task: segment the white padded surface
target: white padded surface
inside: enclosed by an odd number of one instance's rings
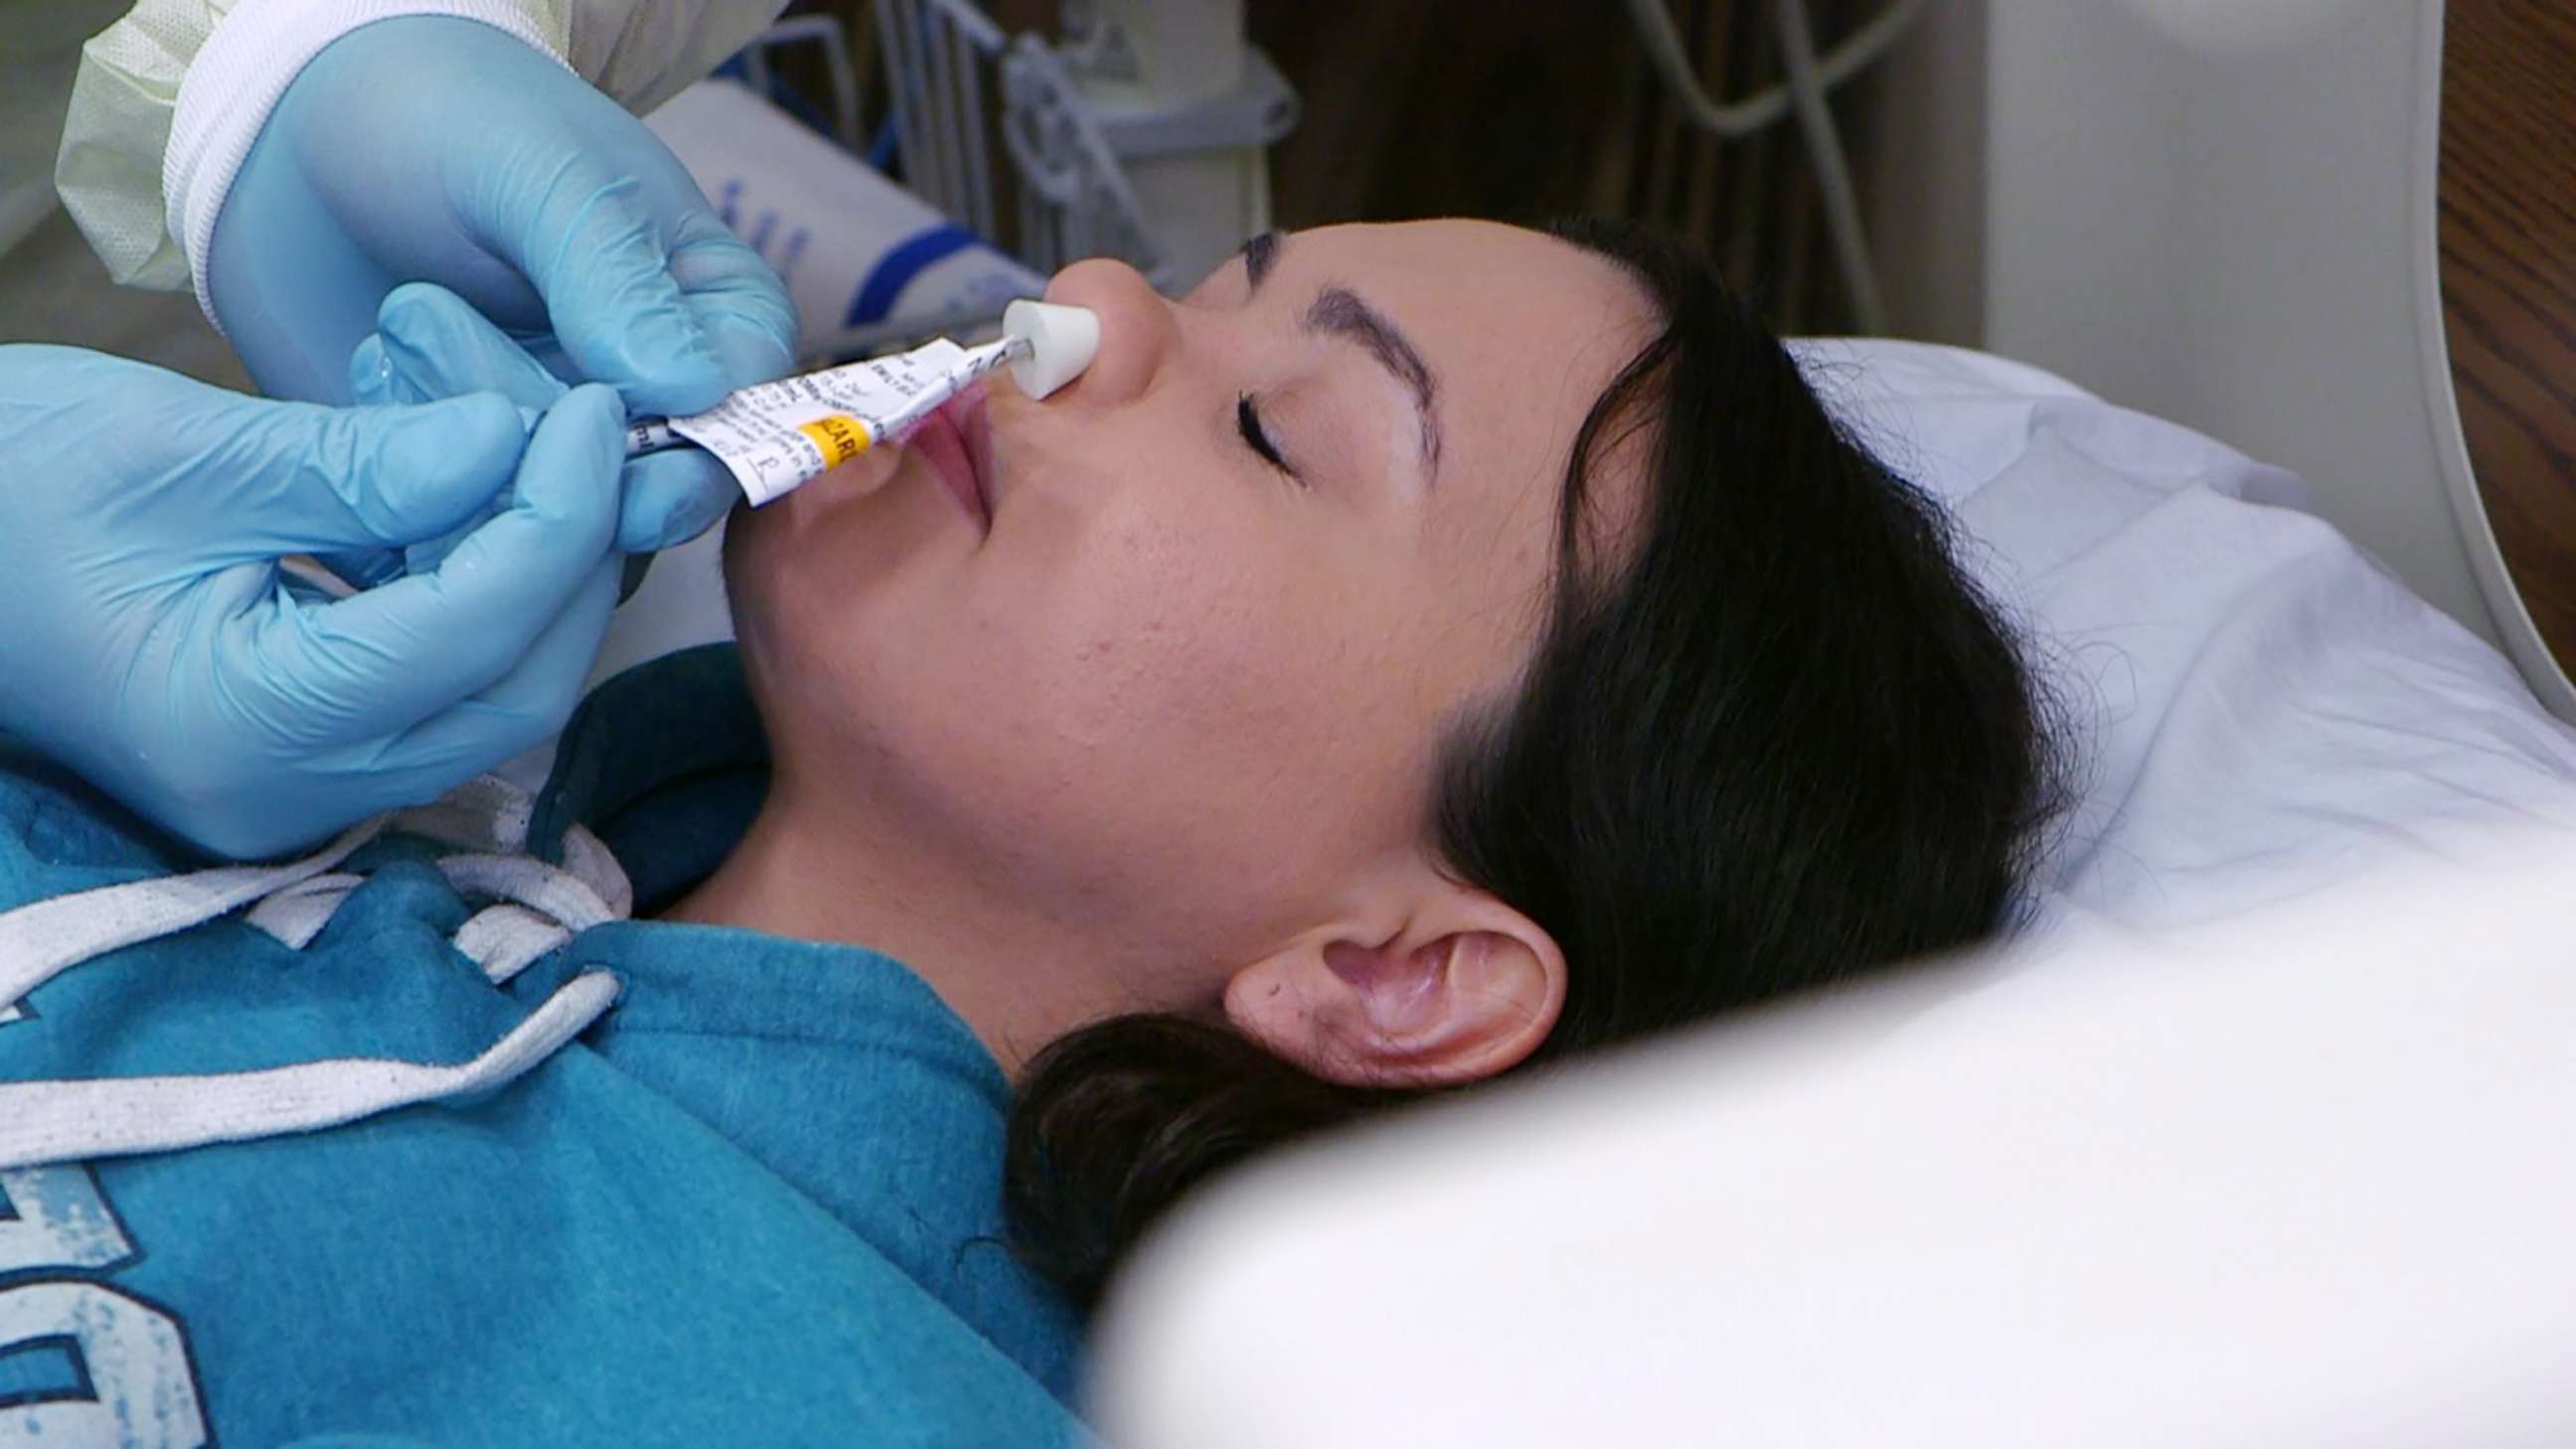
[[[2576,839],[2525,839],[2513,869],[2419,866],[2152,940],[2092,939],[2042,969],[1905,977],[1825,1003],[1733,1019],[1543,1084],[1471,1097],[1318,1151],[1264,1161],[1184,1209],[1126,1280],[1097,1331],[1090,1402],[1099,1429],[1122,1449],[1551,1449],[1569,1445],[1798,1449],[2534,1449],[2576,1442],[2576,1247],[2576,1161],[2559,1146],[2576,1105],[2576,975],[2567,970],[2565,895]]]

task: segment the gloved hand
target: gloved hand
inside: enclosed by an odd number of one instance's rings
[[[0,728],[59,758],[154,822],[214,853],[246,857],[281,853],[383,809],[425,801],[554,733],[570,713],[613,606],[618,562],[613,544],[624,413],[610,389],[584,386],[563,398],[528,437],[516,406],[486,393],[415,407],[342,410],[246,398],[140,364],[66,347],[0,345]],[[437,569],[330,603],[287,588],[276,559],[307,550],[400,546],[441,534],[507,489],[507,508],[461,542]]]
[[[453,293],[430,283],[409,283],[395,289],[378,309],[377,330],[359,343],[349,361],[349,395],[358,404],[372,406],[416,404],[478,392],[496,392],[526,412],[543,412],[569,391],[567,386],[523,347]],[[696,449],[674,449],[627,461],[624,468],[625,496],[632,500],[642,490],[669,491],[694,485],[659,481],[653,475],[664,470],[694,470],[710,460]],[[415,571],[433,565],[456,540],[450,536],[406,550],[407,566]],[[741,491],[728,475],[726,503],[740,500]]]
[[[794,317],[777,276],[714,215],[682,166],[640,121],[548,57],[495,28],[453,17],[408,16],[366,24],[333,42],[302,69],[266,122],[232,184],[213,232],[206,282],[216,311],[254,378],[270,395],[348,401],[346,362],[390,290],[407,279],[439,282],[524,339],[564,380],[609,382],[638,415],[702,412],[734,388],[782,375],[792,360]],[[629,553],[670,546],[695,536],[725,514],[739,491],[715,459],[692,452],[629,474],[617,541]]]

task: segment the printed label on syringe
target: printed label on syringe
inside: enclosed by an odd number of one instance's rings
[[[708,412],[670,419],[670,430],[716,455],[755,505],[763,504],[866,450],[910,417],[912,400],[945,383],[965,351],[943,339],[911,352],[761,384],[734,392]]]
[[[826,469],[834,467],[866,450],[873,440],[867,428],[857,419],[845,414],[834,414],[800,426],[798,431],[817,446]]]

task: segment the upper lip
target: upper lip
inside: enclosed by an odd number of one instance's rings
[[[955,446],[935,449],[927,460],[948,491],[970,495],[957,500],[972,507],[983,531],[989,535],[993,522],[994,488],[989,424],[980,392],[966,392],[938,408],[925,427],[945,432],[945,441]],[[962,468],[964,478],[954,477],[951,469]]]

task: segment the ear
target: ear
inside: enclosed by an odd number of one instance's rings
[[[1237,971],[1223,993],[1226,1017],[1238,1031],[1318,1077],[1350,1085],[1394,1088],[1456,1085],[1491,1077],[1521,1062],[1546,1039],[1563,1007],[1566,979],[1564,960],[1554,940],[1530,919],[1492,896],[1426,871],[1423,883],[1397,921],[1349,922],[1311,932],[1289,948]]]

